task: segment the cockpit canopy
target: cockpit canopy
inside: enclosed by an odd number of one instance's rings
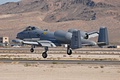
[[[23,31],[30,31],[38,29],[39,28],[37,28],[33,26],[29,26]]]

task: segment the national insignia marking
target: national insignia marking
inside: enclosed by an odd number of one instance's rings
[[[46,32],[42,33],[45,35],[48,33]]]

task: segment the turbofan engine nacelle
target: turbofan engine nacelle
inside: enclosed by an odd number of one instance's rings
[[[73,33],[75,31],[79,31],[76,29],[69,29],[68,32]]]
[[[59,31],[55,31],[54,35],[57,40],[67,43],[70,43],[71,42],[72,34],[73,33],[63,31],[61,30],[57,30]]]
[[[81,37],[85,38],[83,39],[88,39],[89,37],[88,33],[83,31],[80,31]],[[75,29],[69,29],[68,32],[72,33],[79,30]]]
[[[84,39],[88,39],[89,37],[89,36],[86,32]]]

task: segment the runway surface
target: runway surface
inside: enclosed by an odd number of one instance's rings
[[[0,60],[0,62],[7,63],[17,62],[20,63],[33,63],[46,64],[94,64],[107,65],[120,65],[120,61],[89,61],[75,60]]]
[[[91,54],[89,55],[95,54],[100,55],[98,54],[102,55],[100,54],[104,55],[102,54],[114,55],[112,54],[116,55],[120,55],[120,49],[112,48],[81,48],[79,49],[73,50],[73,53],[78,54]],[[31,54],[30,49],[31,48],[0,48],[0,53],[6,53],[4,54],[9,53],[16,53],[27,54]],[[66,54],[66,50],[68,49],[64,48],[49,48],[48,54],[49,53],[50,54],[54,53],[55,54]],[[35,48],[35,51],[32,53],[37,54],[42,54],[40,53],[44,52],[44,48]]]
[[[112,59],[113,58],[113,60],[117,58],[117,60],[120,56],[120,49],[116,49],[104,48],[80,48],[82,49],[78,49],[72,52],[75,54],[71,56],[75,56],[76,59],[77,57],[76,55],[80,54],[84,54],[80,56],[83,57],[85,55],[86,57],[85,58],[87,58],[87,56],[92,55],[94,55],[89,58],[94,58],[95,56],[95,59],[99,58],[100,56],[100,59],[99,60],[93,60],[95,61],[89,60],[51,60],[47,59],[43,60],[45,59],[41,60],[11,60],[7,59],[3,60],[5,59],[2,60],[1,58],[0,62],[7,63],[17,62],[22,63],[33,63],[48,64],[95,64],[110,65],[120,65],[120,61],[118,60],[113,61],[107,60],[109,61],[105,60],[104,62],[104,58],[102,61],[101,57],[102,59],[103,57]],[[0,52],[1,56],[3,54],[9,54],[8,56],[12,55],[12,57],[14,53],[14,55],[18,54],[16,55],[21,54],[19,55],[26,54],[33,54],[35,55],[40,54],[45,50],[42,48],[35,48],[35,52],[34,53],[30,53],[29,49],[31,48],[0,48]],[[50,48],[48,52],[50,54],[54,56],[52,56],[53,58],[60,54],[61,55],[65,54],[66,52],[66,48]],[[53,55],[56,54],[56,56]],[[116,57],[113,57],[114,55]],[[108,55],[109,57],[107,57]],[[110,57],[111,55],[112,57]],[[71,58],[70,56],[69,58]],[[97,56],[99,57],[96,57]]]
[[[118,48],[78,48],[80,49],[75,49],[75,51],[113,51],[120,52],[120,49]],[[0,48],[0,50],[12,50],[19,51],[24,50],[22,51],[26,50],[24,51],[30,51],[30,48],[21,48],[17,47],[19,48]],[[66,48],[61,47],[57,47],[55,48],[49,48],[49,51],[66,51],[68,49]],[[44,52],[44,48],[39,47],[34,49],[37,51],[39,51],[37,50],[42,51],[43,50]]]

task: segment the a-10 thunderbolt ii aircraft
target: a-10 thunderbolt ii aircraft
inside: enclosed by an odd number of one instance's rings
[[[67,44],[68,45],[67,48],[67,54],[70,55],[72,54],[72,49],[75,49],[82,48],[82,46],[93,46],[97,45],[101,47],[109,44],[108,37],[108,33],[107,28],[103,27],[100,28],[99,31],[90,32],[86,32],[75,29],[69,29],[67,33],[67,31],[58,30],[54,32],[51,32],[47,30],[42,30],[36,27],[30,26],[28,27],[24,30],[23,31],[18,33],[16,38],[18,39],[14,40],[12,41],[16,43],[28,44],[26,45],[31,45],[31,47],[30,51],[33,52],[34,52],[35,45],[36,46],[44,47],[45,49],[46,50],[42,53],[42,57],[45,58],[47,58],[47,52],[49,47],[53,47],[60,46],[63,44]],[[92,38],[90,37],[95,37],[98,36],[98,41],[97,43],[88,39]]]

